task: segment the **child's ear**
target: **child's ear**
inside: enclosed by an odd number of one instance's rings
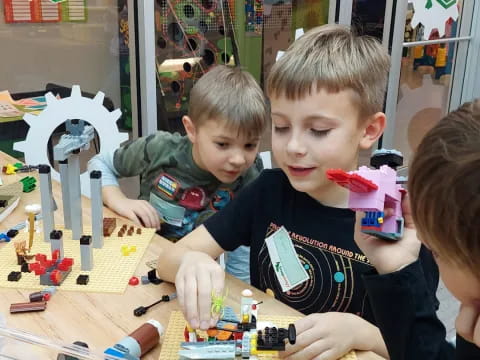
[[[364,124],[363,135],[360,142],[360,148],[364,150],[370,148],[378,139],[383,133],[385,129],[386,125],[386,115],[382,112],[378,112],[368,118]]]
[[[190,117],[187,116],[183,116],[182,118],[182,122],[183,124],[187,135],[192,144],[195,143],[196,135],[196,129],[194,124]]]

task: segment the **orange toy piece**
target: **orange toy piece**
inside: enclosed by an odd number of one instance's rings
[[[232,335],[232,332],[223,330],[219,330],[218,333],[216,337],[218,341],[219,340],[224,341],[229,340]],[[228,323],[230,324],[225,324],[224,328],[227,329],[236,330],[236,326],[234,324]]]

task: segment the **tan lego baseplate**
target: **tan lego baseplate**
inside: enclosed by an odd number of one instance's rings
[[[173,311],[171,314],[167,329],[161,346],[161,351],[159,360],[178,360],[179,356],[178,353],[181,349],[180,344],[185,341],[184,336],[184,331],[186,322],[181,311]],[[264,315],[265,316],[259,315],[259,321],[264,322],[270,322],[274,324],[278,327],[282,327],[287,328],[290,323],[292,323],[301,318],[296,316]],[[356,353],[352,351],[338,360],[357,360]],[[257,356],[260,360],[278,359],[278,357],[273,357],[269,354],[264,356],[258,355]],[[206,335],[204,331],[199,331],[199,333],[203,338]]]
[[[80,250],[80,240],[72,240],[71,230],[64,230],[62,225],[54,228],[63,231],[64,247],[64,257],[74,257],[74,264],[70,274],[58,288],[62,290],[89,292],[123,293],[128,285],[129,280],[134,273],[138,264],[155,233],[155,229],[142,229],[142,234],[134,234],[130,236],[117,237],[115,232],[110,237],[104,237],[104,246],[100,249],[93,248],[93,262],[94,266],[92,271],[81,271]],[[0,287],[9,288],[34,289],[44,289],[46,285],[40,285],[40,277],[33,273],[22,273],[21,279],[17,282],[7,281],[8,274],[12,271],[20,271],[13,243],[24,240],[28,243],[28,233],[21,229],[18,235],[10,243],[4,244],[0,250]],[[48,259],[51,259],[51,251],[50,242],[43,242],[43,232],[34,234],[34,242],[30,253],[35,254],[39,253],[46,254]],[[87,285],[77,285],[76,280],[79,274],[89,274],[89,281]],[[123,245],[136,246],[136,251],[127,256],[122,255],[121,249]],[[91,227],[84,226],[84,235],[91,235]],[[123,224],[117,219],[117,229]]]

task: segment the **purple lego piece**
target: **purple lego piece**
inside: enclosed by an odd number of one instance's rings
[[[385,164],[378,169],[373,169],[363,166],[356,171],[349,172],[349,174],[356,174],[375,183],[379,189],[364,193],[359,193],[350,191],[349,204],[349,208],[356,211],[378,211],[383,212],[385,208],[390,208],[394,209],[394,214],[383,219],[382,231],[388,233],[397,233],[397,219],[402,217],[401,201],[402,197],[402,187],[396,183],[396,171]]]

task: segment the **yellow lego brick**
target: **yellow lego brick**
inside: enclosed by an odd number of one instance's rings
[[[66,230],[61,226],[56,226],[55,230],[62,230],[64,245],[64,257],[74,257],[74,264],[71,272],[58,289],[72,291],[118,293],[123,293],[128,285],[128,281],[134,273],[155,232],[155,229],[142,229],[142,234],[136,234],[132,236],[119,238],[115,236],[104,237],[104,246],[100,249],[93,249],[93,271],[81,271],[80,249],[79,240],[72,240],[71,230]],[[18,234],[10,243],[4,244],[0,252],[0,287],[9,288],[34,289],[44,289],[45,285],[40,285],[40,278],[33,273],[22,273],[22,278],[17,282],[6,281],[8,274],[12,271],[19,271],[20,267],[17,263],[16,255],[13,243],[19,241],[25,241],[28,245],[28,233],[21,230]],[[41,253],[47,255],[47,259],[51,259],[51,251],[50,242],[43,242],[43,232],[34,234],[34,240],[31,254]],[[88,285],[77,285],[76,280],[79,274],[89,274],[89,281]],[[122,256],[121,245],[125,245],[129,248],[136,247],[137,251],[131,252],[129,256]],[[84,226],[83,234],[91,236],[91,227]],[[117,227],[123,225],[117,220]]]
[[[184,331],[186,324],[183,314],[179,311],[173,311],[171,314],[168,325],[161,347],[161,351],[159,360],[178,360],[178,353],[181,348],[180,344],[185,341],[184,336]],[[259,321],[273,323],[277,326],[286,328],[290,324],[301,318],[297,316],[264,315],[263,315],[259,315]],[[278,359],[277,352],[273,352],[272,354],[268,354],[262,351],[263,352],[258,352],[257,356],[263,360]],[[356,353],[352,351],[338,360],[357,360]],[[198,331],[200,336],[206,338],[206,333],[202,331]]]

